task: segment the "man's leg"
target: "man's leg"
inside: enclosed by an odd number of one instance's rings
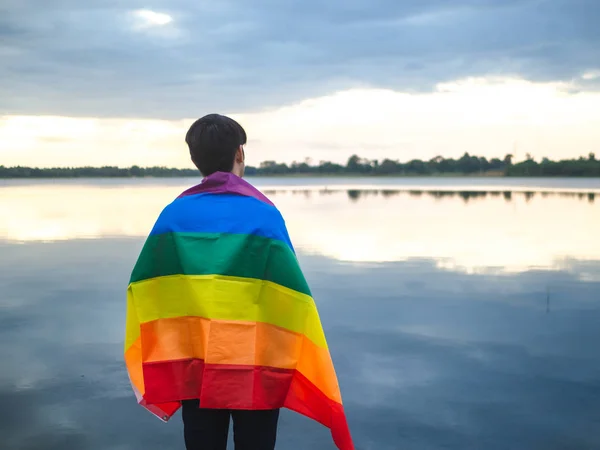
[[[182,415],[184,426],[184,434],[186,450],[226,450],[229,427],[230,415],[230,410],[206,409],[199,408],[199,400],[182,401]]]
[[[252,411],[240,410],[232,410],[232,414],[234,426],[234,432],[235,450],[274,450],[275,448],[279,410],[256,410]]]

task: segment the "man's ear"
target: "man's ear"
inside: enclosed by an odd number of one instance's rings
[[[236,152],[236,162],[240,163],[240,164],[245,162],[245,153],[243,147],[243,145],[240,145]]]

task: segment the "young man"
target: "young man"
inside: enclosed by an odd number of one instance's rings
[[[163,210],[144,246],[132,274],[128,291],[125,358],[130,379],[139,403],[166,422],[181,406],[187,450],[226,450],[229,422],[232,417],[236,450],[271,450],[275,448],[279,411],[283,406],[305,415],[330,428],[335,444],[342,450],[354,449],[345,416],[338,383],[314,300],[299,266],[281,214],[265,196],[244,180],[246,133],[238,123],[227,117],[214,114],[201,118],[192,125],[186,136],[192,160],[204,177],[201,184],[187,190]]]

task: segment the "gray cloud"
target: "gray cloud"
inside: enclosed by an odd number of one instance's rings
[[[0,114],[52,114],[181,118],[194,117],[212,110],[241,111],[272,106],[355,86],[372,86],[414,91],[430,90],[436,83],[467,76],[492,75],[516,75],[537,81],[571,81],[600,64],[600,4],[595,0],[339,0],[323,3],[316,0],[195,2],[190,0],[157,0],[153,2],[105,0],[3,0],[0,4]],[[132,32],[129,13],[138,8],[148,8],[174,16],[172,26]],[[598,89],[598,82],[587,80],[577,84],[580,90]]]

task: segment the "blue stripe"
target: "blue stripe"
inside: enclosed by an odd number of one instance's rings
[[[252,197],[227,194],[198,194],[178,198],[163,210],[150,234],[154,235],[166,233],[181,232],[248,234],[274,239],[284,242],[294,251],[282,216],[276,208]]]

